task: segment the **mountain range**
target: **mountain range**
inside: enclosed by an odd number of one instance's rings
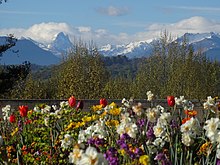
[[[16,45],[11,48],[5,52],[4,52],[2,57],[0,57],[0,64],[20,64],[25,61],[29,61],[31,63],[39,65],[46,65],[59,64],[62,60],[74,46],[67,35],[60,31],[54,38],[52,42],[48,44],[44,44],[37,42],[30,38],[19,38],[16,43]],[[193,45],[195,50],[200,50],[206,54],[209,59],[215,59],[220,62],[220,34],[215,33],[211,32],[209,33],[186,33],[182,36],[175,39],[179,42],[183,41],[184,38],[187,38],[188,43]],[[134,58],[145,57],[150,55],[152,51],[154,42],[157,42],[158,38],[146,41],[132,42],[127,44],[119,45],[112,45],[108,44],[99,48],[98,49],[101,54],[105,56],[113,56],[124,55],[130,58]],[[6,39],[5,35],[0,38],[0,45],[3,45]]]

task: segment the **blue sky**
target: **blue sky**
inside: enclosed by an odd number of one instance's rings
[[[133,41],[147,40],[159,36],[162,30],[166,30],[172,34],[170,35],[179,36],[186,32],[198,33],[213,31],[219,33],[220,31],[220,0],[214,0],[210,1],[206,0],[186,0],[182,1],[176,0],[107,0],[38,0],[8,0],[8,2],[0,5],[0,35],[3,35],[11,33],[19,37],[23,36],[32,38],[40,42],[50,42],[59,31],[62,31],[69,35],[71,39],[76,38],[81,38],[86,41],[92,40],[101,45],[109,43],[114,44],[118,44],[127,43]]]

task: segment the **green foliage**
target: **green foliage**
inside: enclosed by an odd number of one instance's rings
[[[208,95],[217,95],[218,93],[216,89],[219,85],[219,75],[220,65],[216,62],[212,62],[207,59],[203,53],[199,52],[194,52],[192,46],[189,46],[185,40],[182,44],[175,42],[170,43],[166,34],[161,40],[161,42],[155,45],[155,49],[151,57],[146,60],[141,68],[138,73],[136,78],[137,94],[138,97],[143,98],[143,93],[141,96],[142,90],[146,91],[150,90],[158,94],[159,98],[163,98],[169,95],[177,95],[175,96],[183,95],[189,98],[193,98],[204,99]]]
[[[80,43],[75,46],[67,58],[59,65],[49,66],[45,67],[32,65],[32,72],[25,81],[27,74],[19,77],[17,72],[7,71],[9,78],[6,77],[6,68],[0,68],[0,82],[1,86],[0,91],[3,98],[21,98],[34,99],[38,98],[45,99],[63,99],[74,95],[79,99],[98,99],[102,97],[118,99],[134,97],[135,98],[146,98],[146,91],[151,91],[158,94],[157,97],[164,98],[168,95],[173,95],[178,96],[183,95],[188,98],[203,99],[210,95],[215,96],[220,95],[220,74],[220,64],[216,61],[209,61],[202,52],[195,52],[192,46],[187,43],[187,37],[182,43],[172,42],[172,38],[165,32],[159,41],[154,45],[154,49],[151,56],[143,58],[129,59],[125,56],[106,57],[99,54],[97,50],[91,46],[89,48],[84,44]]]
[[[26,78],[30,71],[30,63],[25,62],[24,64],[20,65],[11,65],[3,67],[2,68],[0,74],[0,97],[5,98],[10,97],[10,91],[18,82],[22,82]]]
[[[74,51],[69,55],[68,59],[64,61],[59,72],[58,81],[58,98],[67,98],[71,95],[75,95],[78,98],[86,98],[88,99],[99,98],[106,82],[108,81],[108,74],[101,59],[101,58],[96,49],[91,49],[91,50],[82,45],[77,45],[79,46],[76,46]]]

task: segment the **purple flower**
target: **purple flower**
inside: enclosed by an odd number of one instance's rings
[[[145,119],[138,119],[137,121],[137,125],[141,128],[143,128],[145,124]]]
[[[119,161],[118,154],[116,149],[111,147],[111,148],[108,149],[104,155],[104,156],[109,163],[109,165],[119,165]]]
[[[159,153],[159,155],[158,153],[154,159],[155,160],[159,161],[159,163],[160,161],[162,165],[171,165],[173,164],[169,161],[164,153]]]
[[[217,159],[216,161],[216,165],[220,165],[220,159]]]
[[[154,132],[152,127],[150,127],[147,131],[146,133],[147,139],[151,140],[155,139],[155,137]]]

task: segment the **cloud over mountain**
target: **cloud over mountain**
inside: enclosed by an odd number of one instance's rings
[[[174,37],[183,35],[185,33],[204,33],[212,31],[218,33],[220,32],[220,23],[214,20],[210,20],[202,17],[195,16],[190,18],[184,19],[177,22],[171,23],[163,23],[165,24],[158,23],[154,23],[149,25],[142,31],[133,34],[129,34],[122,31],[122,33],[114,34],[110,32],[106,29],[101,28],[99,29],[94,29],[88,26],[76,26],[70,25],[66,23],[61,23],[51,22],[36,24],[26,29],[22,28],[0,29],[0,35],[13,34],[17,37],[29,37],[39,42],[43,43],[47,43],[51,42],[54,37],[60,32],[63,32],[69,36],[72,43],[76,39],[80,39],[86,42],[92,41],[99,46],[109,44],[124,44],[135,41],[141,41],[148,40],[154,38],[160,37],[161,33],[165,30],[170,33]]]

